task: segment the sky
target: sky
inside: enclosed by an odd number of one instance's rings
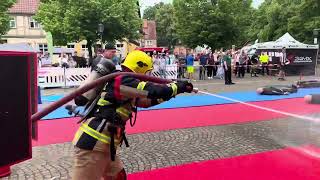
[[[146,7],[151,6],[153,6],[155,4],[160,3],[158,2],[170,3],[173,1],[171,0],[138,0],[140,1],[140,5],[143,7],[141,9],[142,15],[145,8],[146,10]],[[253,0],[253,7],[257,8],[264,0]]]

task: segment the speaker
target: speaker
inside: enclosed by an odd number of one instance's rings
[[[31,158],[32,156],[32,133],[31,129],[32,124],[31,119],[31,114],[37,110],[35,106],[37,90],[34,86],[37,81],[35,76],[37,71],[37,67],[31,67],[36,64],[35,53],[5,52],[0,52],[0,96],[0,147],[1,151],[0,156],[0,167],[5,166],[12,165]],[[35,133],[36,129],[34,129]]]

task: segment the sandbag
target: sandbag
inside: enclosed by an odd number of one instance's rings
[[[299,87],[297,88],[307,88],[320,87],[320,81],[316,80],[309,80],[307,81],[299,81],[295,84]]]
[[[311,104],[320,104],[320,94],[313,94],[311,95],[306,95],[304,98],[305,102]]]
[[[298,87],[295,85],[288,85],[290,86],[284,85],[271,85],[273,86],[268,86],[262,87],[257,89],[257,93],[263,95],[287,95],[292,93],[296,93],[298,91]]]

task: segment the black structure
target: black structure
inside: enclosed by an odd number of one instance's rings
[[[36,53],[24,52],[10,52],[0,51],[0,69],[1,73],[0,80],[1,85],[0,92],[0,135],[3,139],[0,143],[1,152],[0,155],[0,167],[9,166],[28,159],[32,157],[32,146],[31,142],[32,128],[31,116],[33,112],[37,111],[37,104],[36,100],[37,90],[37,79],[36,57]],[[36,132],[35,127],[33,132]]]

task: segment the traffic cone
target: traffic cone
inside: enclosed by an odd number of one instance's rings
[[[10,166],[3,166],[1,167],[0,168],[0,178],[9,176],[11,173],[11,171]]]

